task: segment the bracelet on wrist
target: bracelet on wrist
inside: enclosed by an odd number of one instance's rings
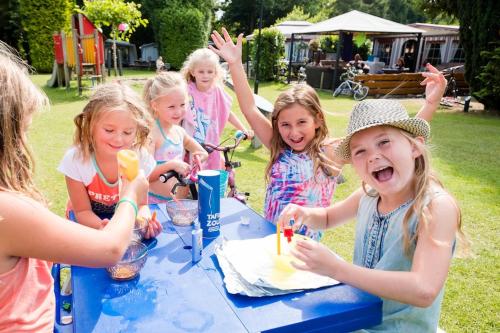
[[[126,202],[130,204],[133,208],[135,213],[135,218],[137,218],[138,212],[138,207],[134,200],[131,199],[127,197],[123,197],[125,198],[120,199],[116,205],[115,211],[117,210],[121,203],[122,203]]]

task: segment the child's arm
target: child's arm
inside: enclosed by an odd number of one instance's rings
[[[89,197],[87,192],[83,183],[66,176],[65,178],[69,196],[74,213],[77,220],[80,224],[96,229],[103,229],[105,222],[98,217],[92,210]]]
[[[350,220],[356,216],[359,202],[363,194],[363,189],[358,189],[347,198],[327,208],[318,207],[314,208],[308,207],[304,207],[294,204],[290,204],[285,207],[280,215],[277,223],[280,223],[283,227],[289,225],[289,221],[293,218],[296,222],[292,228],[297,229],[303,224],[311,228],[321,230],[332,228]]]
[[[208,156],[208,152],[195,140],[189,135],[186,133],[184,133],[184,146],[186,150],[190,152],[193,157],[198,156],[201,162],[203,162],[207,160]]]
[[[30,257],[55,262],[61,262],[74,265],[94,267],[105,267],[115,264],[122,256],[129,244],[135,219],[135,210],[132,203],[125,201],[118,206],[112,219],[102,230],[98,230],[65,220],[50,211],[34,200],[21,195],[0,191],[0,210],[2,214],[2,223],[0,223],[0,258],[23,257]],[[144,203],[146,199],[148,184],[142,172],[135,180],[129,183],[125,181],[121,193],[121,198],[126,198],[135,203]]]
[[[437,109],[445,91],[447,83],[447,81],[442,73],[429,63],[426,66],[429,72],[424,72],[420,73],[426,78],[421,82],[421,85],[426,85],[425,94],[426,96],[424,104],[415,117],[423,119],[429,122],[431,121],[433,116]]]
[[[249,140],[253,138],[253,131],[250,130],[250,131],[246,129],[242,122],[237,118],[235,114],[231,111],[229,115],[228,121],[233,125],[236,129],[241,131],[247,135],[247,139],[249,139]]]
[[[241,62],[242,34],[238,36],[237,45],[233,43],[227,31],[223,28],[224,39],[218,32],[214,31],[211,36],[217,48],[210,46],[208,47],[221,57],[228,63],[234,87],[236,93],[240,108],[246,119],[262,143],[268,148],[270,148],[272,133],[272,123],[257,109],[253,95],[248,83],[244,69]]]
[[[441,196],[434,199],[431,206],[426,210],[429,217],[428,226],[422,228],[418,235],[418,240],[413,259],[411,271],[407,272],[399,271],[386,271],[366,268],[351,264],[339,259],[324,245],[310,241],[298,241],[296,249],[291,252],[304,264],[294,265],[298,268],[333,277],[335,279],[379,296],[415,306],[424,307],[430,306],[441,290],[445,282],[452,256],[452,249],[458,224],[458,210],[452,198],[448,196]]]

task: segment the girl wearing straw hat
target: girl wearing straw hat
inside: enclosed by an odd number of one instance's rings
[[[356,105],[351,114],[347,135],[339,144],[336,153],[351,162],[362,181],[362,187],[347,198],[327,208],[306,208],[291,204],[284,209],[279,221],[283,225],[291,218],[295,218],[297,228],[302,224],[315,228],[325,229],[337,226],[355,217],[357,221],[353,265],[340,259],[324,245],[313,241],[297,241],[297,246],[291,253],[304,263],[293,265],[297,268],[333,277],[337,280],[367,291],[383,298],[383,322],[372,329],[379,331],[422,332],[436,332],[445,283],[455,246],[456,236],[465,241],[461,228],[460,209],[452,196],[447,193],[430,168],[430,156],[425,144],[430,134],[430,127],[424,119],[409,118],[401,103],[389,100],[366,100]]]

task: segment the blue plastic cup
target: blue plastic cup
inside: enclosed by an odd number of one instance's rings
[[[219,236],[220,232],[220,172],[217,170],[203,170],[198,173],[198,190],[199,194],[198,201],[198,215],[200,226],[203,230],[203,238],[215,238]]]

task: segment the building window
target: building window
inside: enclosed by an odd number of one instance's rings
[[[428,62],[435,66],[441,64],[441,43],[431,43],[428,54],[427,59]]]
[[[452,61],[454,63],[464,63],[465,61],[465,54],[464,50],[462,46],[458,41],[454,41],[452,44],[452,52],[453,56]]]
[[[378,53],[377,57],[378,56],[380,62],[384,62],[387,65],[389,65],[390,58],[392,47],[392,43],[386,42],[388,43],[381,43],[379,46]]]

